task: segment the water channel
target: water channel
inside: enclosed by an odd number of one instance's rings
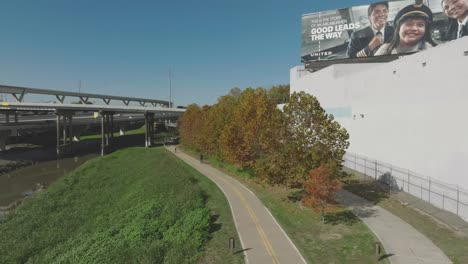
[[[8,210],[14,207],[25,198],[33,196],[34,192],[47,187],[61,177],[77,168],[86,161],[99,156],[99,152],[97,151],[96,142],[87,142],[76,146],[77,150],[74,155],[69,155],[60,159],[56,159],[55,148],[43,148],[13,152],[0,155],[0,165],[13,164],[19,160],[28,160],[32,165],[15,169],[9,172],[0,174],[0,218],[3,217]]]
[[[75,169],[88,160],[98,156],[96,152],[95,154],[89,154],[78,157],[79,156],[65,158],[58,160],[39,162],[33,165],[15,170],[15,171],[0,175],[0,208],[5,208],[16,201],[27,196],[31,196],[34,190],[48,186],[62,176]]]
[[[76,169],[86,161],[100,156],[100,140],[87,140],[74,144],[72,154],[67,155],[59,159],[56,158],[56,148],[49,145],[49,147],[20,147],[20,150],[12,150],[4,152],[0,152],[0,167],[4,168],[10,164],[19,164],[24,161],[31,165],[11,170],[10,172],[0,173],[0,219],[4,216],[6,212],[20,203],[23,199],[33,196],[36,191],[47,187],[54,183],[57,179]],[[115,143],[116,149],[122,149],[128,147],[143,146],[144,140],[144,135],[126,135],[128,136],[116,138]]]

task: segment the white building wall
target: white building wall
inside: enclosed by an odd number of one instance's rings
[[[313,73],[305,72],[302,66],[292,68],[290,74],[291,92],[304,91],[317,97],[326,110],[334,114],[336,118],[350,133],[350,152],[412,170],[428,177],[460,186],[468,190],[468,37],[387,63],[369,64],[351,64],[333,65]]]

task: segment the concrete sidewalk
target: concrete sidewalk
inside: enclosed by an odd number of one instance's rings
[[[224,193],[230,205],[234,220],[241,242],[241,248],[236,248],[236,250],[243,250],[246,257],[246,263],[256,264],[271,263],[277,264],[282,263],[286,264],[307,263],[298,250],[268,210],[254,194],[243,185],[231,177],[207,164],[201,164],[200,161],[180,151],[175,152],[174,145],[166,148],[191,166],[215,182]]]
[[[364,199],[345,190],[342,190],[336,195],[339,202],[351,208],[354,214],[358,216],[376,235],[382,243],[391,263],[396,264],[435,264],[452,263],[448,257],[430,240],[414,228],[396,216],[384,209],[369,202]]]

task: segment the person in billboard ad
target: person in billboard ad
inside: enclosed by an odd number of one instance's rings
[[[449,20],[448,30],[444,40],[452,40],[460,38],[468,35],[468,0],[442,0],[442,7]]]
[[[394,32],[394,28],[386,23],[388,22],[389,5],[387,1],[370,4],[368,8],[368,17],[371,25],[352,33],[350,39],[347,49],[347,56],[351,58],[374,56],[374,54],[382,44],[390,42]]]
[[[375,52],[374,56],[393,54],[401,54],[417,52],[423,50],[433,47],[437,45],[432,38],[431,33],[431,26],[433,19],[432,11],[426,6],[422,4],[418,5],[414,4],[405,7],[398,12],[394,20],[395,30],[392,42],[384,44]]]
[[[436,45],[460,38],[468,35],[468,0],[389,0],[375,2],[370,4],[306,14],[302,16],[302,28],[301,61],[312,67],[328,64],[323,62],[314,64],[318,61],[324,61],[345,60],[352,57],[354,61],[368,62],[393,60],[405,54],[409,54],[430,48]],[[382,54],[389,56],[379,58]]]

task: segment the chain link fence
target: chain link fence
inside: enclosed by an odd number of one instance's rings
[[[362,156],[350,153],[346,153],[344,166],[348,168],[364,174],[364,175],[372,177],[376,180],[385,184],[391,188],[406,192],[425,201],[426,201],[439,208],[456,214],[468,222],[468,190],[462,188],[456,185],[453,185],[429,178],[412,171],[379,161]]]

